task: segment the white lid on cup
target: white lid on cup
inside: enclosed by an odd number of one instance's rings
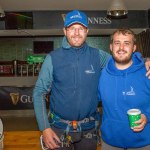
[[[128,115],[137,115],[141,114],[141,111],[138,109],[129,109],[127,112]]]

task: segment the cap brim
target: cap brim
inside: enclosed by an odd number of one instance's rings
[[[79,21],[75,21],[71,22],[64,26],[67,27],[68,27],[72,25],[77,23],[82,25],[87,28],[88,26],[83,23]]]

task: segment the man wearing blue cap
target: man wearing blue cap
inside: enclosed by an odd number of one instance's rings
[[[98,101],[97,91],[99,75],[101,70],[105,65],[108,59],[109,55],[105,52],[89,46],[85,43],[88,32],[88,22],[87,17],[82,11],[75,10],[68,13],[65,20],[63,29],[65,36],[63,43],[61,48],[55,50],[47,55],[43,64],[37,81],[35,87],[33,96],[34,106],[36,116],[40,130],[42,131],[43,137],[46,147],[53,149],[57,148],[62,149],[72,149],[74,146],[74,150],[96,150],[98,137],[97,133],[98,119],[99,115],[97,111]],[[47,112],[45,104],[45,95],[51,91],[50,100],[50,107],[49,120],[48,117]]]
[[[88,22],[87,17],[82,11],[75,10],[68,13],[66,17],[63,30],[65,35],[63,42],[62,47],[55,50],[48,54],[43,64],[37,81],[34,89],[33,98],[35,112],[39,127],[42,132],[43,136],[43,140],[47,149],[70,150],[96,150],[99,139],[98,130],[99,114],[96,110],[98,105],[98,89],[97,91],[99,75],[102,69],[105,65],[110,55],[101,50],[91,47],[85,42],[88,32]],[[45,98],[48,92],[51,92],[50,97],[50,111],[48,116],[47,114],[46,103]]]

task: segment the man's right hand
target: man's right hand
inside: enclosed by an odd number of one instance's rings
[[[43,139],[45,144],[47,148],[54,149],[59,148],[60,147],[58,143],[61,143],[59,138],[56,134],[51,128],[48,128],[44,130],[43,133]]]

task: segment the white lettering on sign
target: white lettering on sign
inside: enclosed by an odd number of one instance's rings
[[[110,19],[106,17],[88,17],[88,23],[91,24],[111,24],[112,23],[111,19]]]
[[[25,95],[21,95],[20,100],[22,103],[32,103],[33,101],[31,96]]]

